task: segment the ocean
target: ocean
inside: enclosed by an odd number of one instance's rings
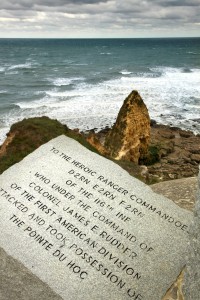
[[[37,116],[48,116],[53,119],[57,119],[71,128],[77,128],[84,130],[92,129],[99,130],[113,124],[122,105],[124,100],[132,90],[138,90],[148,108],[150,117],[160,123],[179,127],[200,134],[200,38],[161,38],[159,39],[0,39],[0,143],[4,140],[7,132],[12,124],[22,119]]]

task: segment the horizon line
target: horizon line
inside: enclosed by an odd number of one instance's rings
[[[200,38],[200,36],[176,36],[178,37],[170,36],[172,37],[168,36],[170,37],[0,37],[0,39],[59,39],[57,40],[62,39],[174,39],[195,38]]]

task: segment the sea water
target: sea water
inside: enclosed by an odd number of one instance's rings
[[[57,119],[71,128],[78,128],[82,130],[94,129],[99,130],[107,126],[112,126],[122,105],[124,100],[132,90],[138,90],[148,108],[150,117],[160,123],[176,126],[200,134],[200,38],[174,38],[172,39],[0,39],[0,141],[2,142],[11,125],[16,122],[25,118],[37,116],[48,116]]]

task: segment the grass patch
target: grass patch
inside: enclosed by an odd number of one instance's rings
[[[51,119],[47,117],[37,117],[33,118],[25,119],[19,122],[12,125],[10,130],[9,135],[14,135],[13,140],[8,145],[6,149],[6,153],[0,156],[0,174],[14,164],[21,160],[40,146],[45,143],[58,136],[63,134],[67,136],[76,140],[85,147],[94,152],[98,153],[98,151],[92,146],[79,134],[70,129],[65,125],[61,124],[59,121]]]
[[[139,164],[141,165],[143,164],[149,166],[147,165],[152,165],[158,162],[159,162],[160,158],[160,152],[159,154],[160,148],[158,146],[152,145],[154,146],[149,146],[148,153],[146,157],[141,160],[139,160]]]

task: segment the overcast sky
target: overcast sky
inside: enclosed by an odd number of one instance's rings
[[[200,0],[149,0],[145,1],[139,0],[0,0],[0,37],[31,37],[58,38],[105,37],[155,37],[200,36]]]

